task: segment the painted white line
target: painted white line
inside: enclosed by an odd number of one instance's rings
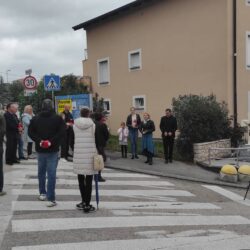
[[[118,201],[120,202],[99,202],[99,209],[173,209],[178,210],[188,209],[192,210],[197,209],[221,209],[218,206],[208,203],[182,202],[176,202],[178,201],[170,202],[132,202],[124,202]],[[75,205],[80,201],[59,201],[57,206],[53,207],[54,208],[49,208],[45,206],[44,202],[38,201],[17,201],[12,203],[12,211],[35,211],[39,210],[43,211],[48,210],[48,211],[55,210],[74,210],[76,209]],[[95,202],[93,198],[93,205]]]
[[[12,232],[32,232],[61,230],[84,229],[113,228],[122,228],[143,227],[174,226],[186,226],[219,225],[250,225],[250,220],[240,216],[174,216],[135,216],[131,217],[106,217],[68,218],[46,219],[20,220],[12,220]]]
[[[112,196],[128,197],[128,196],[133,197],[144,196],[142,197],[154,196],[158,196],[162,197],[169,196],[193,196],[192,194],[186,191],[178,190],[105,190],[101,189],[99,190],[100,196],[109,196],[114,197]],[[75,195],[79,196],[81,194],[80,193],[79,189],[56,189],[56,194],[57,196],[62,195],[67,196],[71,195]],[[38,195],[38,189],[23,189],[21,190],[17,189],[13,189],[11,194],[20,195],[29,195],[33,196],[34,195]],[[94,196],[94,191],[93,194]]]
[[[243,235],[241,236],[232,234],[227,236],[223,235],[202,236],[190,237],[161,238],[144,239],[122,240],[94,241],[74,243],[56,244],[47,245],[29,246],[13,247],[12,250],[70,250],[68,249],[79,250],[85,249],[92,250],[118,250],[141,250],[160,249],[197,250],[212,250],[217,249],[224,250],[249,249],[250,236]]]
[[[101,176],[106,177],[117,177],[128,178],[132,177],[141,178],[146,178],[159,179],[159,177],[147,175],[145,174],[127,173],[119,173],[109,172],[105,172],[101,174],[103,175]],[[72,172],[67,172],[63,171],[59,170],[61,171],[57,171],[57,177],[71,176],[77,178],[77,176],[76,174]],[[26,171],[25,174],[26,176],[30,175],[31,176],[37,177],[37,171]]]
[[[202,186],[213,191],[222,195],[223,196],[224,196],[233,201],[247,206],[250,206],[250,201],[249,199],[243,200],[245,199],[241,196],[237,194],[227,190],[218,186],[210,185],[204,185]],[[245,194],[245,191],[244,192]]]
[[[153,187],[154,186],[173,186],[173,184],[167,181],[148,181],[138,180],[134,181],[128,180],[126,181],[122,180],[108,180],[105,182],[99,182],[99,185],[102,186],[145,186]],[[62,185],[77,185],[78,187],[78,182],[77,180],[67,179],[57,179],[56,182],[57,184]],[[38,180],[36,179],[26,179],[24,183],[26,185],[38,185]],[[19,183],[14,180],[12,183],[12,184]],[[93,184],[94,186],[94,181]]]

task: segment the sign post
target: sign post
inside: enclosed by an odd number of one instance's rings
[[[52,93],[52,99],[54,105],[54,91],[60,91],[61,87],[60,80],[60,76],[58,75],[54,75],[50,74],[52,75],[45,75],[44,78],[44,85],[45,91],[51,91]]]
[[[36,88],[37,90],[38,83],[35,77],[34,77],[30,75],[26,77],[25,77],[23,81],[24,89],[25,87],[24,94],[25,96],[29,96],[33,94],[34,93],[36,93]]]

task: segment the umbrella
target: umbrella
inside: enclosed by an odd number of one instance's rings
[[[98,179],[98,174],[95,174],[94,177],[95,182],[95,186],[96,198],[97,208],[98,210],[99,200],[99,194]]]

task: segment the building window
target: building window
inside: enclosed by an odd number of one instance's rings
[[[247,32],[246,41],[246,63],[247,69],[250,69],[250,32]]]
[[[140,95],[142,96],[133,96],[133,106],[134,106],[136,110],[145,111],[146,109],[146,99],[144,95]]]
[[[141,57],[141,49],[137,49],[139,50],[130,51],[128,54],[129,70],[131,71],[136,70],[140,70],[142,68]]]
[[[106,114],[111,114],[111,100],[109,99],[104,99],[103,104],[103,108]]]
[[[110,82],[110,77],[109,62],[109,58],[103,58],[105,59],[101,59],[97,61],[98,78],[98,83],[101,84],[109,84]]]

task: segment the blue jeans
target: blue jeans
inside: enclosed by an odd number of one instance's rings
[[[137,155],[137,145],[138,133],[138,129],[132,128],[130,129],[129,130],[129,134],[131,145],[131,154],[133,155]]]
[[[38,170],[39,190],[40,194],[46,194],[47,196],[47,200],[50,201],[55,201],[55,193],[56,177],[56,173],[58,162],[58,152],[54,152],[52,153],[38,153]],[[45,187],[46,183],[46,172],[47,174],[47,192]]]
[[[18,139],[18,155],[19,159],[24,158],[23,147],[23,143],[24,145],[23,141],[22,136],[21,138],[21,134]]]

